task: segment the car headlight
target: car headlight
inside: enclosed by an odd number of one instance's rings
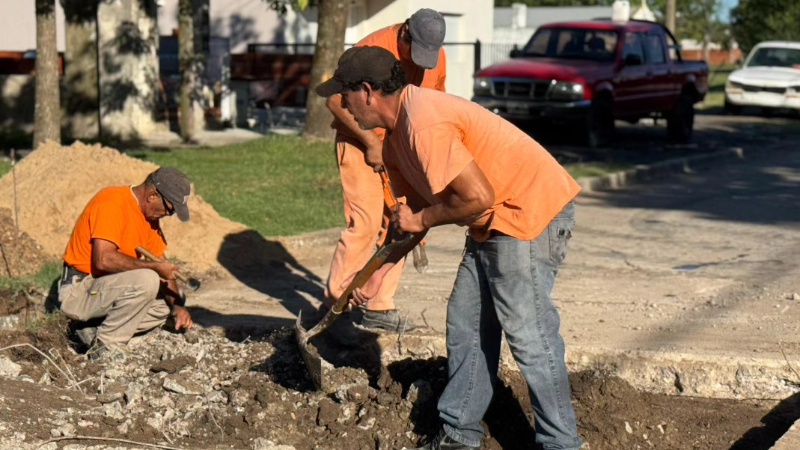
[[[571,101],[582,100],[584,93],[584,88],[582,83],[557,81],[552,88],[550,95],[550,99],[555,100],[566,100]]]
[[[487,95],[491,95],[491,83],[490,78],[484,77],[475,77],[474,80],[473,91],[475,96]]]

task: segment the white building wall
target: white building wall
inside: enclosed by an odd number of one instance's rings
[[[21,51],[34,50],[36,46],[36,27],[35,4],[34,0],[0,0],[0,51]],[[56,0],[57,44],[57,50],[63,53],[65,46],[64,15],[60,2]]]

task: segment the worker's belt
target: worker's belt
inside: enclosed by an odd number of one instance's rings
[[[65,263],[63,266],[62,276],[59,282],[63,285],[65,284],[78,283],[84,279],[88,274],[80,271],[69,265]]]

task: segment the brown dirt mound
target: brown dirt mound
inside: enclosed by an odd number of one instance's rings
[[[39,243],[46,255],[61,257],[76,220],[89,200],[101,189],[107,186],[140,184],[148,174],[159,167],[154,164],[126,156],[111,148],[77,142],[68,148],[52,142],[46,142],[16,165],[14,173],[10,172],[0,179],[0,208],[14,208],[14,179],[19,210],[19,226]],[[219,270],[217,258],[222,243],[227,235],[240,233],[247,230],[245,226],[222,217],[200,197],[193,194],[189,200],[191,221],[184,223],[175,218],[169,218],[162,221],[162,226],[169,245],[168,254],[185,262],[191,270],[205,273]]]
[[[22,231],[17,232],[11,210],[6,208],[0,208],[0,276],[15,277],[27,276],[36,273],[43,264],[53,258],[47,255],[39,244],[26,233]]]

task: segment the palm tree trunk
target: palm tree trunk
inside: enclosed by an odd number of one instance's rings
[[[192,8],[192,0],[179,0],[179,30],[178,34],[179,46],[179,60],[181,75],[180,97],[179,104],[180,126],[181,136],[184,142],[192,142],[195,138],[194,99],[197,81],[197,75],[195,71],[195,57],[194,18]]]
[[[36,0],[36,25],[37,47],[35,66],[35,114],[33,148],[36,149],[40,144],[49,139],[60,143],[61,138],[60,121],[60,98],[58,60],[56,41],[56,31],[55,0]]]
[[[322,82],[331,77],[337,65],[338,60],[344,49],[344,36],[346,28],[350,2],[343,0],[320,0],[319,9],[318,29],[314,57],[310,77],[310,88],[307,101],[307,119],[304,133],[305,137],[315,139],[332,139],[333,133],[330,124],[332,116],[326,105],[326,99],[319,96],[314,92],[314,88]]]

